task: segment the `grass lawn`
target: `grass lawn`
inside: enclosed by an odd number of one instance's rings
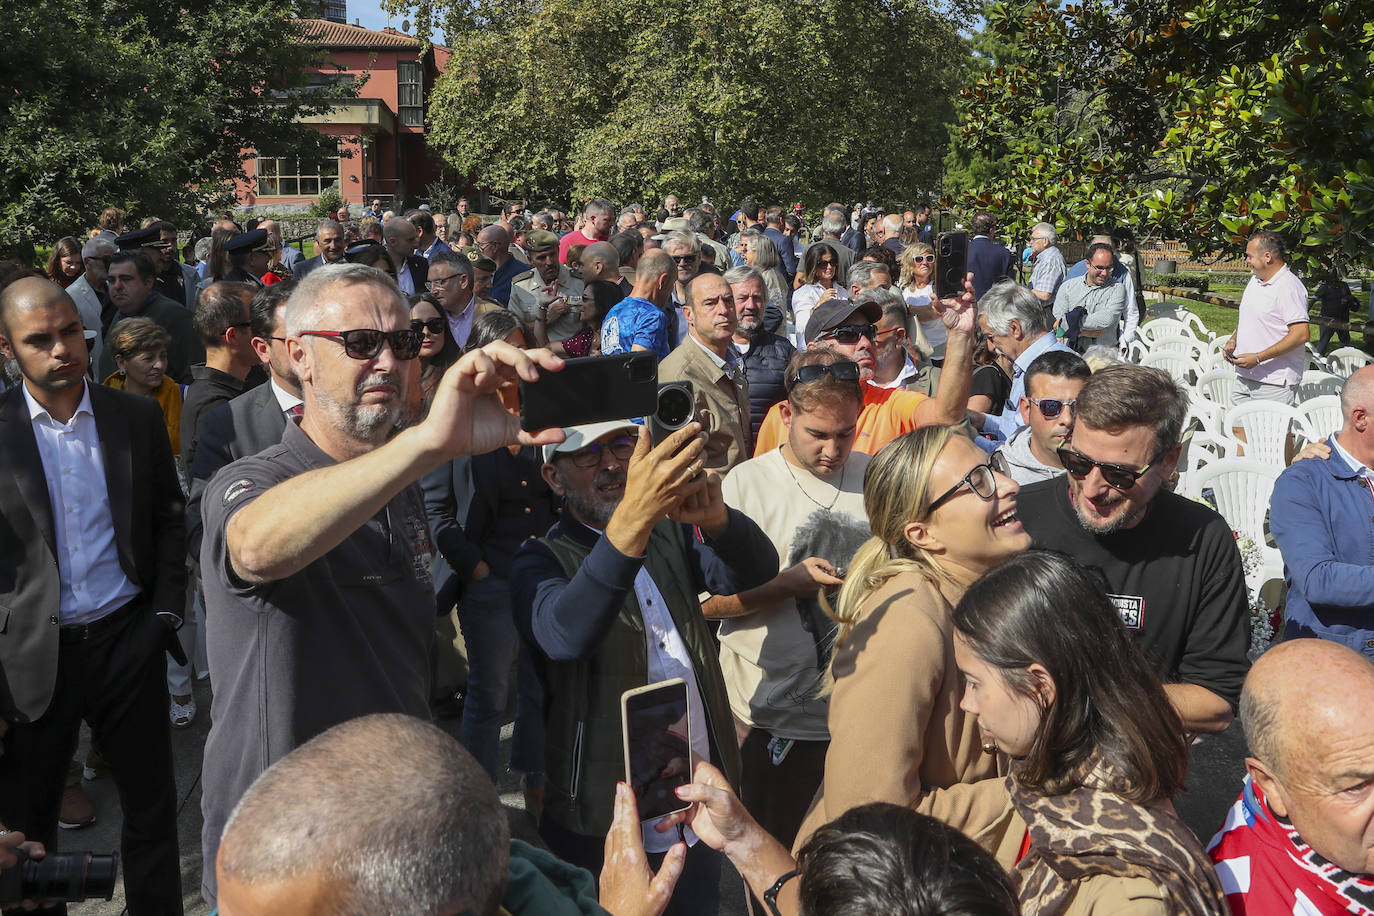
[[[1238,320],[1238,311],[1231,308],[1179,297],[1169,297],[1197,315],[1209,329],[1219,336],[1228,336],[1235,331]],[[1208,293],[1239,300],[1244,290],[1244,284],[1222,284],[1209,285]],[[1351,321],[1356,323],[1368,317],[1367,309],[1362,308],[1351,312]],[[1310,323],[1309,328],[1309,339],[1314,343],[1318,340],[1321,328],[1315,323]],[[1358,347],[1362,338],[1358,333],[1352,331],[1352,343]],[[1365,297],[1363,293],[1356,295],[1357,301],[1364,301]],[[1340,345],[1337,340],[1331,347]]]

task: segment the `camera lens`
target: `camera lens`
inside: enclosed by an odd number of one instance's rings
[[[689,422],[695,409],[695,403],[692,394],[682,386],[669,383],[660,388],[658,396],[658,404],[655,416],[657,420],[665,429],[674,430],[681,428]]]
[[[29,860],[22,864],[23,879],[20,899],[31,899],[41,903],[62,902],[76,902],[97,897],[107,900],[112,899],[118,871],[118,853],[106,855],[82,852],[48,854],[42,861]]]

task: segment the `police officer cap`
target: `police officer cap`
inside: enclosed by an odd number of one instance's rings
[[[266,229],[259,228],[251,231],[237,234],[225,242],[223,247],[226,252],[245,251],[273,251],[273,246],[268,240],[268,233]]]
[[[160,233],[155,227],[130,231],[113,239],[115,245],[122,251],[134,250],[156,242],[160,241]]]
[[[526,236],[525,248],[527,252],[536,253],[557,249],[559,245],[559,237],[551,231],[541,229],[529,232]]]
[[[475,269],[483,270],[493,272],[497,269],[496,263],[475,247],[462,248],[462,254],[467,257]]]

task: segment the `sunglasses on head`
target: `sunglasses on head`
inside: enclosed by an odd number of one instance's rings
[[[860,375],[857,363],[845,360],[829,364],[812,364],[800,366],[787,386],[789,391],[798,384],[804,384],[815,381],[829,375],[837,380],[847,382],[858,382]]]
[[[1086,478],[1094,468],[1099,469],[1105,482],[1114,489],[1123,491],[1131,489],[1142,476],[1150,470],[1163,454],[1157,455],[1148,463],[1138,470],[1121,465],[1097,461],[1066,447],[1055,449],[1062,465],[1068,473],[1077,478]]]
[[[866,337],[872,342],[876,342],[877,334],[877,327],[874,323],[864,325],[845,325],[828,330],[821,335],[819,339],[832,339],[841,344],[850,345],[857,343],[861,337]]]
[[[1027,400],[1038,408],[1044,419],[1056,419],[1065,408],[1073,408],[1076,404],[1076,398],[1065,400],[1046,398],[1036,398],[1028,397]]]
[[[417,357],[422,346],[422,334],[413,328],[386,332],[375,329],[364,328],[343,331],[313,330],[299,332],[303,336],[316,336],[334,340],[342,344],[346,355],[354,359],[367,360],[374,358],[380,353],[383,345],[389,345],[395,357],[400,360],[409,360]]]
[[[440,316],[428,319],[412,319],[411,325],[412,329],[418,332],[422,331],[426,331],[431,334],[438,335],[442,334],[446,320]]]

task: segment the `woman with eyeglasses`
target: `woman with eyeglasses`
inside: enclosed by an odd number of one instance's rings
[[[826,244],[813,244],[806,249],[802,259],[802,285],[793,293],[792,302],[796,334],[794,339],[799,339],[804,332],[806,322],[817,305],[832,298],[847,299],[848,293],[839,274],[839,259],[834,247]]]
[[[421,332],[421,344],[419,354],[421,391],[423,404],[426,411],[433,398],[437,386],[444,373],[464,353],[454,338],[446,317],[432,293],[424,293],[410,297],[412,329]]]
[[[986,820],[989,814],[946,809],[941,790],[955,784],[976,782],[997,774],[997,760],[985,752],[974,720],[958,707],[962,684],[954,662],[952,609],[970,583],[993,567],[1027,548],[1031,542],[1016,515],[1017,483],[992,469],[983,450],[947,426],[925,427],[896,438],[876,455],[865,472],[864,501],[872,536],[851,559],[834,614],[839,626],[830,670],[833,682],[828,721],[831,736],[822,788],[798,836],[799,845],[819,827],[855,806],[879,800],[911,807],[963,829],[965,817]]]
[[[1222,916],[1229,911],[1217,876],[1201,844],[1176,813],[1169,799],[1183,788],[1190,753],[1183,726],[1155,672],[1125,627],[1101,580],[1061,554],[1031,550],[996,567],[968,588],[953,612],[955,658],[965,685],[960,707],[976,720],[984,739],[1012,760],[1008,778],[966,790],[966,796],[1001,796],[1029,830],[1029,845],[1012,872],[1024,913],[1077,915],[1103,913]]]
[[[918,319],[922,331],[933,348],[932,362],[939,367],[943,364],[947,332],[932,304],[936,296],[934,281],[935,254],[931,245],[919,242],[903,248],[898,258],[901,293],[908,306],[908,311]]]

